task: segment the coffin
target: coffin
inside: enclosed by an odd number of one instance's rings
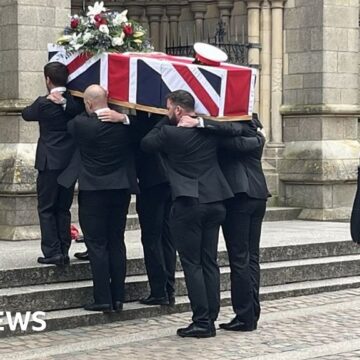
[[[81,96],[88,85],[99,84],[108,90],[110,102],[126,107],[162,114],[166,113],[166,104],[165,97],[169,92],[181,89],[189,91],[195,97],[196,107],[196,112],[201,115],[220,120],[249,119],[253,111],[256,74],[256,70],[252,68],[224,63],[219,66],[210,66],[193,64],[194,58],[172,56],[161,53],[105,53],[97,55],[87,54],[67,54],[62,47],[50,44],[48,48],[49,54],[49,61],[59,61],[67,65],[69,72],[68,88],[76,95]]]

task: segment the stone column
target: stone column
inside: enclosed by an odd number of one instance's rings
[[[47,44],[56,40],[64,26],[69,23],[70,7],[70,0],[49,0],[45,2],[41,0],[25,1],[16,1],[0,0],[0,11],[1,15],[0,30],[2,37],[0,44],[0,177],[0,240],[13,240],[40,239],[40,233],[38,225],[36,191],[35,183],[36,173],[34,166],[36,143],[38,136],[38,124],[23,121],[20,114],[23,107],[33,101],[38,96],[46,93],[43,75],[43,67],[47,61]]]
[[[271,5],[270,0],[264,0],[261,4],[261,46],[260,61],[261,65],[260,90],[260,99],[259,112],[261,121],[264,126],[268,140],[271,135],[271,99],[272,95],[271,78],[271,70],[272,66],[271,53],[271,46],[272,42],[271,35],[272,31],[271,26]],[[278,149],[272,149],[271,144],[265,148],[263,159],[263,169],[265,173],[269,190],[272,194],[271,202],[276,204],[277,202],[279,191],[279,176],[276,169],[279,155],[278,153]]]
[[[270,4],[269,0],[265,0],[262,2],[261,13],[261,42],[262,46],[261,53],[261,67],[260,90],[260,118],[264,126],[266,133],[270,135],[271,104],[271,11]]]
[[[260,4],[261,0],[246,0],[247,5],[248,17],[248,42],[250,47],[248,54],[248,61],[249,65],[258,69],[260,64]],[[260,74],[258,71],[258,75],[257,82],[255,92],[255,112],[259,111],[260,96],[259,87],[259,82]]]
[[[160,42],[161,44],[160,37],[160,22],[163,15],[164,10],[162,5],[161,2],[157,1],[153,1],[147,5],[146,6],[146,14],[149,22],[150,34],[151,41],[154,47],[155,51],[160,51]]]
[[[217,3],[217,4],[219,11],[220,17],[225,24],[226,24],[225,28],[227,29],[228,35],[229,40],[231,35],[230,32],[230,24],[231,12],[234,6],[234,1],[232,0],[218,0]]]
[[[175,45],[176,47],[179,42],[179,19],[181,12],[181,7],[178,2],[178,4],[170,4],[166,6],[166,13],[168,17],[169,21],[169,35],[167,40],[169,45],[171,46]]]
[[[128,9],[128,18],[138,22],[141,22],[141,18],[144,12],[144,6],[143,2],[139,1],[135,1],[131,0],[133,1],[128,1],[123,7],[123,9]],[[128,2],[128,6],[127,4]]]
[[[303,207],[300,218],[316,220],[348,219],[354,196],[356,173],[359,162],[360,145],[357,136],[360,111],[358,101],[358,75],[359,33],[358,21],[359,9],[359,1],[323,1],[304,3],[300,6],[296,3],[285,10],[286,63],[284,81],[284,104],[281,108],[284,119],[284,141],[286,146],[280,165],[280,179],[283,185],[283,200],[286,205]]]
[[[270,140],[273,146],[283,146],[282,131],[282,118],[279,110],[282,103],[282,88],[283,66],[283,12],[284,0],[271,0],[272,14],[272,18],[271,22],[272,28],[272,37],[271,42],[272,46],[271,51],[271,136]]]
[[[207,11],[207,1],[205,0],[201,1],[195,0],[189,0],[190,6],[190,8],[192,12],[194,17],[195,27],[195,33],[194,40],[197,41],[204,41],[204,21],[205,15]]]

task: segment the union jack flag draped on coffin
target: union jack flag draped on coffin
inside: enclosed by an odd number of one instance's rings
[[[171,56],[161,53],[125,53],[121,54],[109,53],[94,56],[83,54],[66,54],[62,47],[49,44],[49,61],[59,61],[67,65],[69,72],[68,89],[81,93],[91,84],[99,84],[108,90],[110,102],[114,102],[123,106],[158,113],[164,113],[166,108],[165,96],[170,92],[181,89],[189,91],[195,98],[197,113],[220,119],[232,119],[249,118],[253,111],[256,70],[251,68],[224,63],[217,67],[193,64],[193,58]]]

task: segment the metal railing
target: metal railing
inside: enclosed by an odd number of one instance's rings
[[[249,44],[229,43],[220,43],[210,42],[210,44],[215,46],[219,48],[225,52],[228,56],[228,62],[230,63],[247,66],[248,64],[248,54]],[[166,53],[170,55],[179,56],[183,56],[194,57],[194,52],[193,45],[183,45],[179,46],[166,46]]]
[[[229,41],[226,30],[227,26],[224,22],[220,20],[217,25],[216,31],[213,38],[208,37],[206,42],[219,48],[225,52],[228,56],[228,62],[230,63],[247,66],[248,64],[248,49],[253,46],[250,44],[241,43],[237,41],[233,42]],[[193,45],[186,40],[186,45],[176,45],[166,46],[166,53],[170,55],[194,57]],[[242,34],[241,38],[244,39],[244,34]]]

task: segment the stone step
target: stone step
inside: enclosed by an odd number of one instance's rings
[[[124,310],[120,313],[104,314],[100,312],[92,312],[86,311],[80,308],[52,311],[46,312],[46,327],[45,331],[68,329],[83,326],[97,325],[106,323],[151,317],[181,312],[190,311],[188,299],[186,296],[177,296],[176,301],[176,305],[171,307],[167,306],[146,306],[142,305],[137,302],[129,302],[124,305]],[[356,288],[360,287],[360,276],[353,276],[351,277],[342,277],[334,279],[300,282],[275,286],[269,286],[261,287],[260,292],[261,301],[271,300],[289,297],[314,294],[323,292],[334,291],[350,288]],[[25,335],[17,326],[14,332],[10,330],[7,318],[3,317],[2,325],[4,330],[0,332],[0,338],[18,335]],[[222,306],[227,306],[231,304],[230,296],[230,292],[224,290],[221,294],[221,300]],[[30,324],[39,325],[30,321],[26,334],[34,332]],[[25,314],[24,309],[21,314]]]
[[[301,211],[301,208],[287,207],[276,206],[276,200],[274,203],[272,198],[268,198],[268,204],[266,214],[264,221],[273,221],[292,220],[297,218]],[[130,205],[129,204],[128,216],[129,222],[127,230],[130,230],[134,228],[138,229],[138,222],[133,219],[137,219],[136,204],[136,197],[132,194]]]
[[[301,209],[299,208],[283,207],[267,207],[266,213],[265,216],[264,221],[277,221],[292,220],[297,219],[301,211]]]
[[[0,309],[4,309],[4,311],[36,311],[40,309],[48,311],[79,307],[92,301],[92,281],[84,280],[83,281],[67,282],[10,288],[0,289]],[[351,255],[321,258],[296,260],[267,263],[263,263],[261,267],[261,286],[272,286],[307,281],[312,281],[351,276],[356,276],[360,275],[360,254],[356,255]],[[133,275],[126,278],[126,297],[125,302],[134,301],[147,295],[149,291],[147,277],[146,275]],[[230,290],[230,267],[221,267],[221,290],[226,291]],[[179,271],[176,274],[176,293],[181,296],[186,294],[186,287],[183,272]]]
[[[267,207],[265,216],[264,221],[275,221],[292,220],[297,219],[299,214],[300,214],[301,210],[300,208],[282,207],[272,207]],[[129,212],[127,218],[126,230],[133,230],[140,229],[139,220],[138,222],[138,217],[135,210],[135,204],[130,204]]]
[[[88,262],[83,262],[71,259],[71,265],[64,268],[59,268],[52,265],[40,265],[25,267],[20,267],[11,269],[0,269],[0,289],[4,288],[45,284],[91,279],[91,270]],[[267,263],[281,261],[334,256],[339,256],[355,254],[360,254],[360,247],[355,247],[352,241],[331,241],[327,242],[317,242],[279,246],[269,246],[261,248],[260,257],[262,263]],[[143,258],[132,258],[127,260],[127,275],[141,275],[146,273]],[[228,266],[228,258],[225,250],[219,250],[218,261],[220,266]],[[177,269],[180,270],[180,265],[178,260]],[[225,247],[220,242],[220,246]]]

